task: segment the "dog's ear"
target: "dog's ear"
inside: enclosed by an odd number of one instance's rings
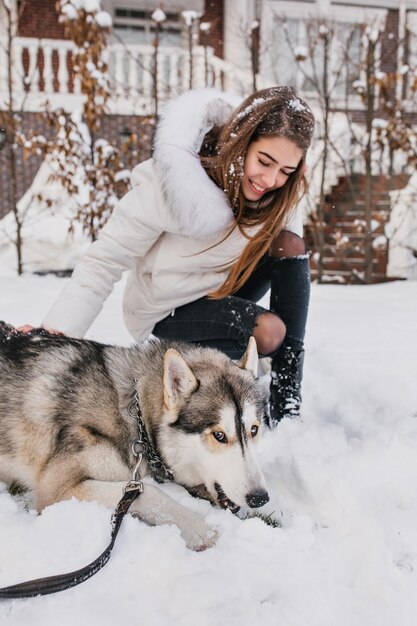
[[[258,363],[258,355],[257,346],[255,338],[252,335],[249,340],[247,349],[245,353],[237,363],[240,368],[248,370],[252,373],[255,378],[257,377]]]
[[[189,396],[198,388],[198,381],[182,356],[175,350],[175,349],[169,348],[164,355],[164,373],[163,377],[164,395],[164,402],[168,409],[173,409],[177,408],[180,398]]]

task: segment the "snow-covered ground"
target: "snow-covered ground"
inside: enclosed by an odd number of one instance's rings
[[[23,601],[0,602],[0,624],[44,626],[139,624],[146,626],[221,626],[272,625],[299,626],[415,626],[417,611],[417,289],[415,282],[400,282],[368,287],[313,286],[305,368],[303,421],[283,421],[274,432],[265,433],[260,452],[272,502],[264,508],[281,520],[281,528],[271,528],[258,519],[244,521],[192,498],[179,487],[167,484],[164,489],[220,530],[217,546],[200,554],[188,551],[175,527],[151,528],[129,517],[125,520],[108,566],[86,583],[60,594]],[[47,508],[39,517],[2,486],[0,490],[0,586],[81,567],[99,554],[109,540],[110,511],[94,503],[68,501]],[[65,280],[30,276],[18,278],[6,274],[0,277],[0,318],[16,324],[40,322]],[[126,345],[131,342],[122,324],[120,311],[121,285],[117,286],[88,337]]]

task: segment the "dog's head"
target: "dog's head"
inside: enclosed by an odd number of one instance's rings
[[[163,415],[157,437],[159,450],[174,474],[175,480],[192,491],[198,492],[207,491],[211,500],[234,511],[245,505],[253,508],[263,506],[269,499],[264,478],[260,469],[256,453],[256,446],[262,432],[264,411],[261,390],[256,379],[258,359],[255,339],[251,338],[246,352],[240,361],[236,364],[216,350],[191,347],[180,352],[170,348],[165,352],[163,386],[164,390]]]

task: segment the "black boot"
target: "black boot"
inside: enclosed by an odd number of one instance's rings
[[[301,402],[301,383],[304,354],[303,345],[309,302],[310,286],[309,260],[307,255],[302,257],[274,259],[272,263],[270,309],[279,315],[287,327],[286,339],[276,355],[272,357],[271,370],[270,403],[269,403],[271,428],[277,425],[279,421],[285,417],[295,417],[299,415]]]
[[[295,350],[292,346],[284,344],[276,356],[273,357],[271,364],[271,378],[269,408],[269,426],[273,429],[284,417],[293,418],[298,417],[300,413],[301,401],[301,385],[304,355],[304,350]]]

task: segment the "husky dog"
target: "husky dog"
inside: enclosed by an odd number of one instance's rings
[[[160,482],[168,478],[183,486],[191,493],[208,499],[214,504],[236,511],[241,506],[260,507],[269,500],[254,448],[262,430],[263,414],[262,393],[256,381],[257,354],[255,341],[252,337],[247,350],[238,365],[217,350],[178,343],[150,341],[128,348],[117,347],[50,334],[40,328],[29,334],[18,333],[10,326],[0,322],[0,480],[10,483],[14,481],[33,490],[38,511],[58,501],[72,498],[95,500],[111,508],[117,504],[137,462],[137,453],[131,443],[139,440],[145,450],[144,461],[139,467],[140,478],[149,473]],[[132,504],[131,513],[150,524],[177,524],[189,549],[200,550],[212,546],[217,536],[199,517],[169,497],[154,485],[146,484],[143,492]]]

